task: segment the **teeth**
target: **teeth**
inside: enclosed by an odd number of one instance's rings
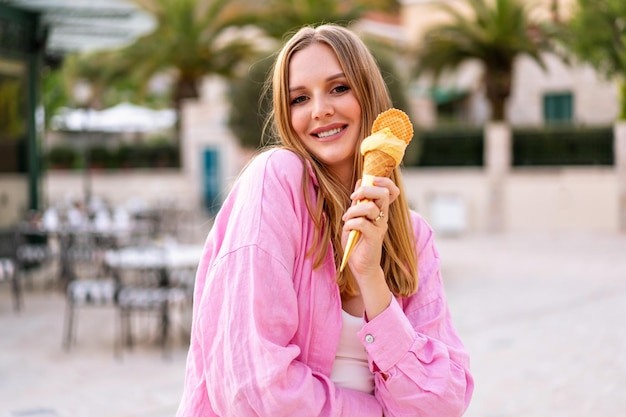
[[[318,137],[323,138],[339,133],[342,129],[343,128],[336,128],[325,132],[321,132],[317,134]]]

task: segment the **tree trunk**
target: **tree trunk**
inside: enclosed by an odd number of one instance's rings
[[[511,92],[512,74],[512,65],[496,68],[492,65],[487,64],[487,67],[485,75],[486,95],[491,107],[491,121],[506,121],[506,103]]]
[[[177,82],[174,91],[173,104],[176,115],[176,120],[174,128],[174,139],[180,149],[182,130],[181,122],[182,112],[182,102],[186,99],[197,99],[199,96],[198,80],[188,77],[180,77]]]
[[[626,81],[622,81],[619,85],[619,115],[616,117],[620,120],[626,120]]]

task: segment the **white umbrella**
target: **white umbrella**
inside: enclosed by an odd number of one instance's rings
[[[56,129],[64,129],[76,131],[124,132],[151,132],[164,130],[172,127],[176,121],[176,113],[173,109],[156,110],[143,107],[124,102],[110,108],[100,111],[88,109],[67,109],[52,118],[52,127]]]
[[[100,111],[89,109],[65,109],[51,119],[51,128],[59,130],[67,130],[81,132],[157,132],[173,127],[176,121],[176,112],[170,109],[160,110],[154,110],[124,102],[110,108]],[[88,204],[91,198],[91,182],[89,169],[84,169],[84,177],[85,199]],[[90,154],[89,147],[86,143],[82,145],[88,167],[90,163]]]

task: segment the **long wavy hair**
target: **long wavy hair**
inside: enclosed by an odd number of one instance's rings
[[[350,86],[361,106],[360,141],[370,134],[371,127],[377,115],[391,107],[391,100],[385,83],[375,60],[363,42],[352,31],[336,25],[328,24],[315,27],[303,27],[287,41],[277,56],[271,76],[265,88],[272,91],[273,107],[265,127],[270,127],[274,142],[292,151],[310,163],[319,184],[316,201],[312,202],[307,191],[311,181],[309,175],[303,175],[303,190],[307,207],[315,225],[315,242],[308,255],[314,257],[314,267],[319,267],[323,262],[328,249],[328,242],[333,243],[335,263],[337,268],[343,256],[341,241],[342,227],[342,216],[351,203],[349,196],[354,189],[346,189],[327,167],[306,149],[292,128],[289,95],[289,63],[294,54],[314,43],[322,43],[329,46],[335,53]],[[407,201],[404,194],[400,171],[396,167],[391,177],[401,191],[400,196],[390,205],[388,219],[388,232],[384,240],[381,264],[389,287],[396,296],[407,296],[416,292],[418,284],[416,250]],[[350,270],[346,268],[343,273],[337,275],[337,281],[342,297],[358,295],[358,287]],[[363,172],[363,157],[357,149],[354,158],[354,167],[351,183],[353,188]]]

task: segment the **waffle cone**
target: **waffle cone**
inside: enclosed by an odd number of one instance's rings
[[[364,159],[364,163],[363,174],[381,177],[390,177],[396,165],[395,159],[382,151],[374,150],[366,153]]]
[[[382,177],[390,177],[392,172],[399,164],[404,153],[404,149],[413,137],[413,128],[407,115],[399,109],[391,108],[378,115],[372,126],[372,135],[385,129],[389,130],[393,136],[406,144],[399,148],[394,147],[394,149],[402,149],[398,152],[391,152],[396,154],[396,158],[379,149],[385,147],[380,143],[364,152],[364,163],[363,174],[366,175]],[[340,267],[340,272],[344,270],[350,255],[360,237],[360,233],[356,230],[352,230],[349,235],[342,261]]]

